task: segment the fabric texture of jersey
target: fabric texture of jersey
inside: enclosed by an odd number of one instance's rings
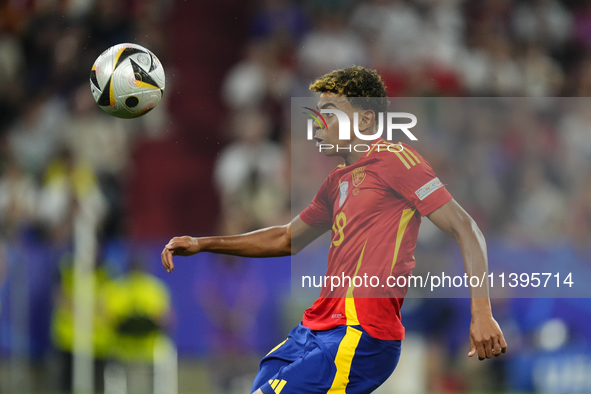
[[[355,394],[371,393],[389,377],[397,365],[401,349],[401,342],[379,340],[371,337],[359,326],[341,326],[325,331],[314,331],[300,324],[289,333],[288,338],[263,358],[251,391],[253,392],[260,388],[264,394],[296,394],[307,393],[324,394],[329,392]]]
[[[387,278],[410,275],[415,265],[414,252],[422,216],[426,216],[453,198],[436,176],[428,162],[411,147],[405,143],[394,144],[379,138],[370,146],[370,150],[351,166],[341,165],[331,172],[308,207],[300,213],[300,218],[310,226],[332,229],[326,276],[369,277],[376,276],[381,280],[378,286],[343,287],[332,292],[330,286],[322,287],[320,297],[304,314],[303,325],[313,330],[326,330],[342,325],[360,325],[372,337],[384,340],[403,340],[405,331],[400,320],[400,310],[407,288],[387,287]]]

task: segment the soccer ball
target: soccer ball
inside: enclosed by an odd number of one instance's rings
[[[151,51],[137,44],[125,43],[113,46],[102,53],[97,59],[91,69],[90,78],[91,91],[97,104],[107,113],[120,118],[134,118],[145,114],[154,108],[161,100],[165,86],[165,77],[163,68],[159,60]]]

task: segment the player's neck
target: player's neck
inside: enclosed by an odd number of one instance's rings
[[[366,152],[352,152],[348,154],[343,156],[343,159],[346,166],[352,165],[353,164],[361,158],[365,153]]]
[[[342,156],[346,166],[352,165],[360,159],[367,154],[367,150],[362,149],[359,151],[351,148],[351,152],[346,153]],[[369,142],[357,139],[356,139],[351,142],[350,148],[356,146],[360,144],[367,145]],[[382,138],[375,140],[368,144],[372,145],[380,142]],[[372,148],[367,148],[370,149]]]

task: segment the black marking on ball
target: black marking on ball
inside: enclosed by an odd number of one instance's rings
[[[101,95],[97,101],[98,106],[109,106],[110,104],[110,92],[111,78],[113,77],[110,77],[104,89],[101,94]]]
[[[154,55],[150,52],[151,64],[151,68],[150,66],[149,72],[151,72],[157,68],[157,61]]]
[[[96,72],[95,70],[91,70],[90,76],[90,80],[96,87],[100,91],[101,89],[99,85],[98,81],[96,77]]]
[[[125,48],[118,59],[116,64],[114,68],[115,69],[126,59],[130,56],[137,53],[145,53],[145,52],[137,48],[133,48],[129,47],[131,48]]]
[[[151,76],[145,71],[135,62],[131,59],[130,59],[136,80],[154,86],[154,88],[159,88],[157,84]],[[138,73],[140,77],[140,78],[137,77]]]
[[[125,101],[125,105],[130,108],[134,108],[135,107],[139,104],[139,100],[138,98],[134,96],[129,96],[131,97],[127,97]]]

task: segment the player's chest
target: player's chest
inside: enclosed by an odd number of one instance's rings
[[[335,215],[344,210],[357,213],[370,212],[382,209],[385,200],[394,197],[392,192],[379,177],[377,163],[356,167],[339,175],[338,181],[336,182],[332,192],[332,196],[333,212]]]

